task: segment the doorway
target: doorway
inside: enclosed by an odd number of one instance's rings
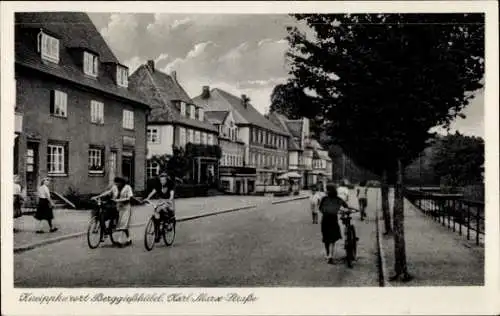
[[[133,189],[133,184],[135,183],[134,178],[134,153],[129,151],[124,151],[122,154],[122,176],[127,179],[132,187]]]
[[[39,142],[28,142],[27,147],[25,159],[26,175],[26,184],[27,192],[36,192],[38,184],[39,158]]]

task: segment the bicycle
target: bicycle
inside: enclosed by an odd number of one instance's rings
[[[146,226],[145,231],[144,243],[146,250],[151,251],[154,247],[157,242],[157,238],[158,234],[161,236],[166,246],[171,246],[175,240],[176,228],[176,224],[175,217],[167,211],[167,214],[163,214],[163,212],[159,212],[161,216],[157,219],[155,218],[158,208],[166,204],[167,203],[160,203],[156,205],[149,201],[142,201],[145,203],[152,206],[154,209],[154,213],[150,218]],[[158,226],[159,230],[157,233],[155,223],[156,219],[159,221]]]
[[[345,241],[344,248],[346,252],[346,262],[348,267],[351,268],[353,267],[353,261],[357,261],[357,243],[359,239],[356,235],[355,227],[351,222],[352,219],[351,214],[360,211],[352,208],[348,208],[347,210],[341,210],[341,220],[345,228]]]
[[[87,234],[87,242],[90,249],[96,249],[104,239],[105,236],[109,236],[111,243],[116,246],[120,246],[123,244],[117,241],[123,239],[124,230],[120,229],[116,229],[114,221],[117,220],[117,215],[112,216],[109,212],[109,210],[104,209],[101,199],[96,199],[97,209],[93,213],[88,225]],[[106,225],[107,220],[110,222]],[[120,235],[113,235],[118,234]]]

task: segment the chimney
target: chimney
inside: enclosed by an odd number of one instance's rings
[[[246,95],[244,94],[242,94],[241,96],[242,102],[242,104],[246,109],[248,105],[248,99]]]
[[[210,87],[208,86],[203,86],[202,93],[201,97],[203,98],[201,99],[206,99],[210,98]]]
[[[148,60],[147,63],[148,68],[153,72],[155,71],[155,64],[154,60]]]
[[[174,81],[177,82],[177,76],[176,71],[172,71],[171,74],[170,74]]]

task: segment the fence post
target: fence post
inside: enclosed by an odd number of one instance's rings
[[[452,221],[453,219],[453,232],[457,231],[456,230],[456,215],[458,212],[456,206],[456,201],[455,197],[452,201],[451,199],[452,204],[453,216]]]
[[[479,245],[479,241],[480,227],[480,216],[479,207],[476,207],[476,245]]]
[[[471,206],[467,205],[467,240],[471,239],[470,238],[470,207]]]
[[[457,200],[457,203],[459,206],[457,215],[458,214],[460,215],[459,230],[459,234],[461,237],[462,233],[463,219],[463,213],[462,209],[463,207],[462,202],[461,200]]]

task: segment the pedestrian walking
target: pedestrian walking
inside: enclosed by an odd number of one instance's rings
[[[329,264],[333,264],[335,248],[335,243],[342,238],[338,218],[338,213],[341,207],[348,207],[346,202],[337,195],[337,187],[332,183],[327,184],[327,195],[320,202],[319,209],[322,214],[321,226],[322,238],[326,252],[326,259]]]
[[[337,189],[337,194],[339,198],[340,198],[345,201],[344,202],[348,203],[349,197],[348,179],[343,179]]]
[[[53,221],[54,217],[53,212],[54,204],[50,196],[50,191],[48,186],[50,182],[50,178],[43,178],[40,185],[38,189],[38,206],[34,217],[39,221],[39,228],[35,233],[44,233],[43,226],[43,222],[45,219],[48,223],[50,232],[54,232],[58,230],[58,228],[53,226]]]
[[[366,186],[367,182],[368,181],[364,180],[362,181],[361,181],[357,190],[357,194],[359,205],[361,220],[363,221],[366,217],[367,197],[368,187]]]
[[[323,187],[322,183],[317,183],[316,185],[312,187],[312,194],[310,200],[312,219],[313,224],[318,224],[319,205],[322,199],[325,195],[323,191]]]
[[[20,179],[18,175],[14,175],[14,180],[13,201],[13,211],[14,219],[18,218],[22,216],[22,205],[24,201],[23,191],[21,186],[19,182],[20,182]],[[14,227],[14,232],[16,232],[19,230]],[[15,226],[15,222],[14,220],[14,224]]]

